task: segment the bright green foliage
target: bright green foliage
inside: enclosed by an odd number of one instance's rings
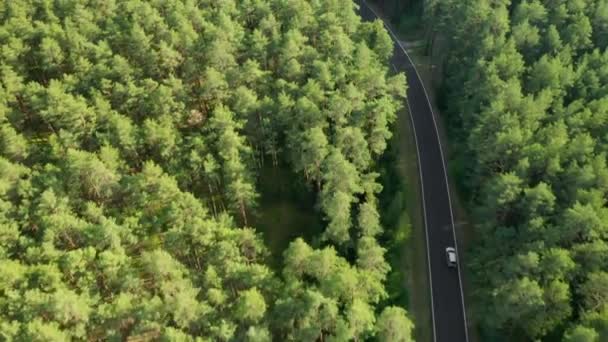
[[[257,289],[253,288],[242,292],[239,297],[239,300],[237,305],[236,314],[238,318],[244,321],[249,321],[256,322],[263,318],[266,310],[266,305],[263,297]]]
[[[493,336],[509,336],[506,340],[532,340],[563,337],[565,341],[593,341],[606,339],[599,320],[588,319],[602,315],[608,302],[606,285],[608,266],[605,255],[608,237],[607,180],[607,69],[606,2],[590,0],[454,1],[439,1],[433,9],[446,38],[445,108],[460,166],[461,184],[469,195],[476,232],[475,248],[468,259],[476,281],[477,313],[484,331]]]
[[[0,1],[0,340],[35,341],[107,340],[224,341],[316,340],[331,337],[336,341],[369,339],[390,328],[377,329],[380,301],[388,296],[383,285],[389,268],[384,258],[385,249],[375,240],[382,232],[376,196],[380,190],[373,162],[384,152],[405,88],[404,75],[391,75],[388,66],[393,44],[380,22],[361,23],[351,0],[95,1],[23,1]],[[274,166],[287,166],[319,195],[319,213],[328,223],[317,250],[298,239],[285,253],[284,267],[277,272],[270,269],[264,240],[248,225],[258,209],[256,182],[261,166],[270,159]],[[412,326],[403,313],[385,319],[385,325]],[[590,219],[585,211],[571,216],[572,221]],[[572,35],[588,35],[584,27],[572,27]],[[411,328],[400,332],[410,338]],[[590,252],[585,258],[602,257]]]
[[[407,319],[405,310],[397,307],[386,307],[379,317],[376,326],[378,333],[377,337],[379,341],[386,341],[405,342],[414,341],[411,337],[411,332],[413,329],[413,324]]]
[[[577,326],[565,334],[564,339],[565,342],[594,342],[598,341],[598,334],[593,329],[581,326]]]
[[[315,251],[301,239],[296,239],[285,252],[286,267],[283,272],[286,282],[286,291],[277,302],[275,313],[280,328],[287,340],[315,340],[328,337],[338,340],[348,340],[361,336],[373,336],[375,316],[371,305],[387,295],[380,284],[387,274],[388,268],[368,271],[364,268],[353,267],[343,258],[339,257],[334,249],[330,247]],[[403,319],[409,324],[409,320],[403,315]]]

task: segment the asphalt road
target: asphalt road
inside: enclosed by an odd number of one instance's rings
[[[431,289],[432,318],[435,342],[467,342],[468,338],[460,268],[451,268],[447,267],[446,247],[453,246],[457,250],[450,196],[443,153],[433,112],[422,82],[410,58],[391,32],[394,43],[394,52],[391,62],[395,70],[406,74],[408,86],[406,101],[413,127],[418,155],[427,243],[429,274]],[[355,0],[360,6],[360,14],[364,20],[373,20],[377,18],[374,12],[366,5],[365,0]]]

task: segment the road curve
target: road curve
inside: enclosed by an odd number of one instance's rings
[[[411,59],[389,26],[384,23],[394,41],[394,51],[391,63],[396,70],[406,74],[408,85],[406,102],[411,119],[417,151],[427,244],[427,259],[429,270],[429,281],[431,288],[431,299],[433,331],[433,341],[438,342],[468,342],[468,334],[460,268],[448,268],[445,248],[452,245],[458,251],[444,156],[441,146],[436,122],[428,96],[420,77]],[[360,14],[363,19],[370,21],[379,18],[364,0],[354,0],[360,7]]]

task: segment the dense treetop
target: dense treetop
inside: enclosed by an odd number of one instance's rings
[[[48,0],[44,1],[0,1],[0,275],[0,339],[10,341],[120,340],[128,337],[177,341],[225,341],[312,340],[341,341],[371,338],[409,342],[412,326],[403,309],[378,305],[387,295],[383,284],[389,269],[376,237],[381,231],[376,195],[381,190],[373,164],[383,152],[406,84],[403,75],[390,75],[386,64],[393,46],[381,23],[361,23],[350,0],[254,0],[144,1]],[[255,181],[261,164],[288,165],[318,192],[320,210],[328,225],[317,247],[298,239],[284,252],[284,267],[277,272],[267,266],[268,251],[248,220],[259,197]]]
[[[607,341],[608,337],[608,195],[608,51],[608,2],[595,0],[450,1],[435,2],[434,14],[441,22],[449,50],[446,68],[447,111],[453,136],[457,142],[456,152],[462,183],[471,195],[477,237],[470,265],[474,275],[479,316],[488,339],[524,340]]]

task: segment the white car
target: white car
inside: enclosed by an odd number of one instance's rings
[[[456,267],[457,263],[457,258],[456,251],[454,247],[447,247],[446,249],[447,263],[449,267]]]

